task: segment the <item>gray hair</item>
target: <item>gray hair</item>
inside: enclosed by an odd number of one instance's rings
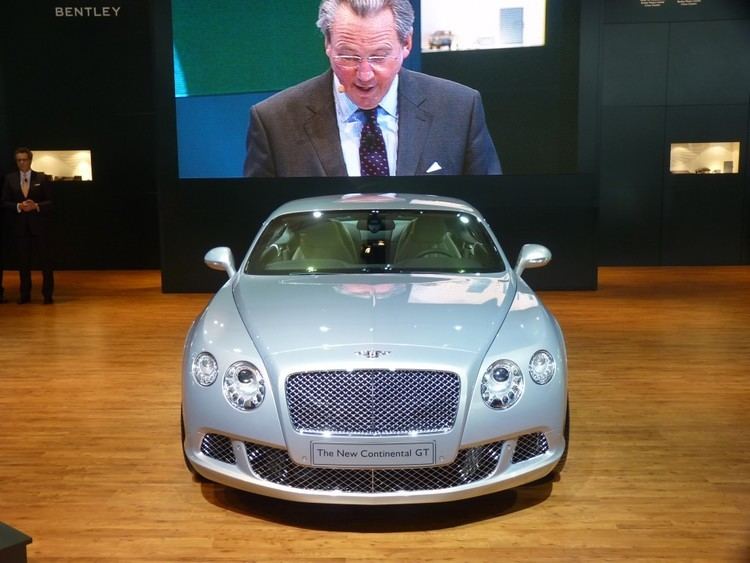
[[[414,11],[410,0],[322,0],[319,9],[318,19],[316,24],[326,38],[330,40],[330,31],[335,19],[335,14],[339,6],[348,5],[357,16],[364,17],[374,14],[383,9],[390,9],[394,14],[396,32],[399,40],[402,44],[406,43],[409,36],[413,31]]]

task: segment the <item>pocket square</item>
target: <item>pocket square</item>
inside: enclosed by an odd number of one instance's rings
[[[439,164],[438,162],[433,162],[430,166],[426,171],[428,173],[436,172],[437,171],[442,170],[442,168]]]

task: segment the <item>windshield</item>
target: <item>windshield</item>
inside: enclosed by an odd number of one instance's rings
[[[505,265],[486,228],[475,216],[463,213],[437,211],[349,210],[290,214],[278,217],[268,224],[255,246],[245,269],[245,273],[267,275],[325,273],[381,272],[426,272],[459,273],[503,272]]]

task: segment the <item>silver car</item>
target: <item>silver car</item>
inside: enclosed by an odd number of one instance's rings
[[[461,499],[507,489],[544,477],[562,463],[567,446],[567,372],[565,343],[558,323],[520,276],[525,269],[545,265],[551,257],[545,246],[525,245],[512,268],[487,223],[474,207],[458,199],[412,194],[352,194],[294,200],[276,209],[264,223],[238,268],[228,247],[210,250],[204,259],[211,268],[224,270],[230,278],[192,325],[185,344],[182,379],[183,445],[187,465],[204,478],[246,491],[295,501],[350,504],[426,503]]]

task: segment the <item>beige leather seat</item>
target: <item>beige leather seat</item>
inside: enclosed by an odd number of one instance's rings
[[[354,242],[346,228],[341,224],[335,221],[328,221],[324,220],[319,223],[300,232],[300,245],[293,258],[298,259],[331,259],[340,260],[352,264],[360,263]]]
[[[394,262],[425,257],[461,258],[460,251],[449,235],[443,218],[428,216],[423,216],[412,222],[401,235],[395,253]]]

